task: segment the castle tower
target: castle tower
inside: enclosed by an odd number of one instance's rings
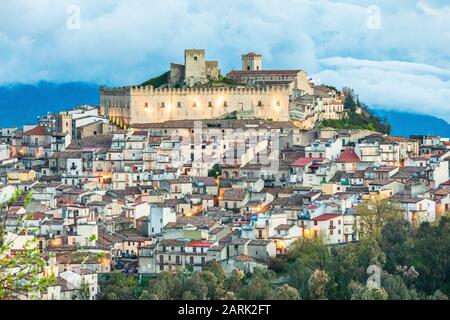
[[[255,71],[262,70],[262,55],[258,54],[254,52],[250,52],[250,53],[243,55],[242,56],[242,70],[245,71]]]
[[[205,50],[203,49],[186,49],[185,52],[185,80],[188,84],[190,86],[198,82],[203,82],[207,77],[206,73],[206,69]]]

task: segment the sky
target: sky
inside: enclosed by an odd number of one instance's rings
[[[21,83],[33,83],[44,80],[57,82],[84,81],[108,85],[124,85],[137,84],[168,70],[170,62],[182,63],[184,48],[205,48],[208,60],[219,60],[222,73],[241,68],[241,54],[252,51],[264,54],[263,69],[304,69],[316,83],[333,85],[339,88],[346,86],[354,88],[361,100],[373,107],[432,114],[450,122],[450,1],[446,0],[270,0],[78,0],[3,0],[0,15],[0,84]]]

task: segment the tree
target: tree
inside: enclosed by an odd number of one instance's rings
[[[212,260],[207,262],[206,263],[204,267],[204,271],[208,271],[214,274],[218,281],[219,281],[222,285],[225,279],[225,274],[222,266],[219,262]]]
[[[26,235],[28,231],[27,224],[27,220],[30,219],[30,215],[26,215],[25,217],[19,220],[14,233],[6,233],[5,220],[0,218],[0,300],[9,300],[18,299],[22,296],[28,296],[44,292],[55,280],[53,276],[43,276],[42,272],[47,263],[41,255],[36,239],[26,241],[21,250],[13,255],[11,254],[10,250],[19,235]]]
[[[272,283],[270,283],[274,280],[275,274],[271,271],[260,268],[256,268],[247,286],[243,289],[242,293],[242,297],[247,300],[271,300],[274,296],[274,291]]]
[[[288,261],[294,261],[297,259],[301,259],[302,263],[308,268],[312,271],[316,269],[326,269],[332,258],[323,238],[319,237],[311,240],[307,239],[301,238],[293,243],[289,249],[287,255]]]
[[[401,277],[398,275],[392,275],[387,273],[383,273],[381,278],[382,286],[385,290],[388,296],[388,300],[411,300],[412,298],[411,293]]]
[[[277,273],[282,273],[286,271],[287,269],[288,264],[287,263],[287,258],[284,256],[280,257],[273,257],[269,259],[268,264],[268,268],[273,271]]]
[[[222,170],[219,164],[215,164],[212,169],[208,172],[208,176],[216,178],[222,176]]]
[[[299,257],[295,262],[290,265],[288,269],[288,283],[292,286],[298,289],[300,296],[306,299],[309,298],[308,284],[308,280],[310,279],[312,272],[309,268],[308,269]]]
[[[212,272],[208,271],[204,271],[200,273],[200,276],[204,282],[207,288],[207,292],[206,296],[208,299],[215,300],[219,300],[225,293],[223,286],[223,284]]]
[[[400,208],[400,205],[387,199],[372,199],[372,200],[359,205],[357,208],[357,212],[360,217],[361,234],[367,238],[373,239],[378,241],[381,237],[381,230],[388,221],[399,219],[404,219],[404,210]]]
[[[276,289],[276,293],[275,295],[278,300],[301,300],[300,295],[298,290],[286,284]]]
[[[86,300],[90,300],[90,288],[88,283],[83,279],[82,280],[79,287],[76,291],[76,299],[85,301]]]
[[[325,294],[325,292],[326,286],[329,280],[328,274],[324,271],[318,269],[314,271],[314,272],[311,276],[308,282],[309,294],[311,299],[318,300],[326,300],[327,298]]]
[[[351,293],[351,300],[387,300],[388,296],[387,291],[382,288],[369,288],[366,286],[364,286],[357,282],[353,281],[349,284],[349,290]]]
[[[415,270],[419,273],[416,283],[417,288],[428,294],[432,294],[438,289],[448,296],[450,293],[450,284],[448,280],[450,277],[450,263],[448,257],[450,250],[450,218],[442,217],[437,225],[433,225],[427,222],[421,223],[411,240],[410,246],[414,249],[410,251],[405,265],[414,266]]]
[[[178,274],[175,276],[168,272],[164,271],[159,274],[157,278],[149,281],[148,290],[150,294],[154,294],[159,300],[163,300],[178,299],[182,296],[184,288],[183,287],[183,283],[181,279],[182,274]]]
[[[234,296],[238,297],[243,287],[243,283],[242,281],[244,276],[241,272],[235,269],[234,269],[229,277],[225,279],[224,284],[225,290],[234,294]]]
[[[381,233],[381,238],[379,242],[382,249],[386,256],[386,269],[390,272],[394,272],[397,266],[405,263],[409,251],[408,244],[408,240],[411,235],[411,224],[406,219],[400,218],[402,219],[393,219],[387,222],[382,228]]]
[[[439,290],[436,290],[433,295],[428,298],[428,300],[449,300],[449,297]]]
[[[184,290],[186,291],[190,291],[194,300],[206,300],[208,293],[209,289],[207,285],[202,277],[200,272],[196,272],[192,274],[191,278],[187,281],[185,287],[184,285]]]
[[[132,276],[128,276],[121,273],[114,273],[103,278],[101,278],[100,285],[101,298],[105,300],[134,300],[138,298],[136,290],[138,286],[138,282],[136,278]]]

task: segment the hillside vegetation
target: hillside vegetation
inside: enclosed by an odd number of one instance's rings
[[[344,109],[348,111],[348,117],[340,120],[324,120],[319,124],[319,128],[330,127],[338,129],[365,129],[382,133],[390,134],[392,129],[386,118],[381,119],[371,112],[367,106],[359,101],[356,97],[353,90],[345,87],[342,91],[345,97],[344,105]],[[360,113],[356,112],[360,109]]]
[[[158,76],[148,80],[142,83],[141,86],[153,86],[154,88],[158,88],[168,83],[168,79],[170,74],[170,71],[168,71]]]

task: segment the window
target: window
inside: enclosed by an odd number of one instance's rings
[[[160,107],[163,108],[165,108],[165,103],[163,102],[162,101]]]
[[[197,103],[195,101],[193,104],[194,109],[195,108],[197,107]]]
[[[177,107],[179,108],[183,107],[182,106],[181,102],[177,102]]]
[[[262,101],[258,101],[258,107],[262,107],[263,106]]]
[[[208,107],[211,108],[213,107],[211,100],[209,103],[208,101]]]
[[[281,105],[279,100],[278,102],[277,100],[276,105],[278,107]]]
[[[227,108],[228,106],[227,102],[225,100],[224,102],[224,108]]]
[[[198,59],[198,57],[196,56],[194,56],[194,61],[197,61]]]

